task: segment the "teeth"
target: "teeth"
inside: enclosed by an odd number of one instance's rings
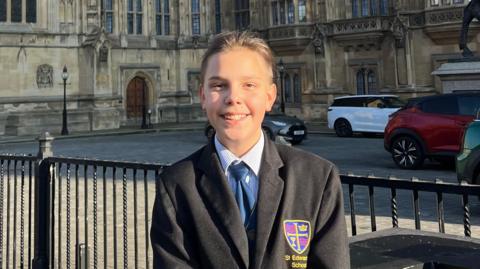
[[[228,120],[239,120],[247,116],[243,114],[236,114],[234,115],[225,115],[224,117]]]

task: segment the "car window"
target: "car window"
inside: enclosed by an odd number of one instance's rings
[[[383,99],[387,108],[400,108],[405,106],[405,102],[400,99],[396,97],[385,97]]]
[[[480,107],[480,96],[458,96],[459,114],[462,115],[470,115],[475,116],[477,112]]]
[[[345,107],[363,107],[364,105],[363,98],[340,98],[342,99],[337,99],[333,102],[332,106]]]
[[[425,100],[421,105],[421,110],[427,113],[442,114],[446,114],[453,115],[458,114],[458,104],[456,100],[456,98],[447,96],[446,97],[442,97],[429,99]]]
[[[368,98],[366,105],[366,107],[374,108],[378,108],[380,104],[381,105],[384,107],[385,107],[385,105],[383,101],[379,98],[375,98],[371,97],[373,98]]]

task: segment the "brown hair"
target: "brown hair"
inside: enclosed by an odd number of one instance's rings
[[[276,72],[276,66],[273,55],[272,51],[266,42],[256,34],[248,31],[228,31],[216,35],[206,51],[203,56],[201,64],[201,83],[203,84],[205,78],[205,74],[209,59],[215,54],[226,51],[236,48],[240,47],[249,49],[258,53],[263,57],[267,64],[271,67],[272,73],[272,82],[274,76]]]

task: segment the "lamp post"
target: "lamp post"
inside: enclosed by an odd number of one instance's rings
[[[68,135],[67,122],[67,118],[66,99],[66,82],[69,76],[66,65],[65,65],[63,69],[62,76],[64,88],[63,97],[63,115],[62,126],[61,135]]]
[[[280,108],[282,113],[285,114],[285,95],[284,84],[284,80],[285,66],[281,58],[278,64],[278,70],[280,74],[280,83],[281,99]]]

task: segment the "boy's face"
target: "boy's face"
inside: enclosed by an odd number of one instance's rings
[[[249,49],[240,47],[212,55],[209,60],[206,68],[204,82],[200,89],[200,96],[202,104],[202,108],[206,110],[207,116],[211,124],[215,128],[217,136],[220,142],[237,156],[242,156],[258,141],[261,131],[261,126],[265,113],[271,109],[276,97],[276,87],[272,80],[271,68],[259,53]]]

